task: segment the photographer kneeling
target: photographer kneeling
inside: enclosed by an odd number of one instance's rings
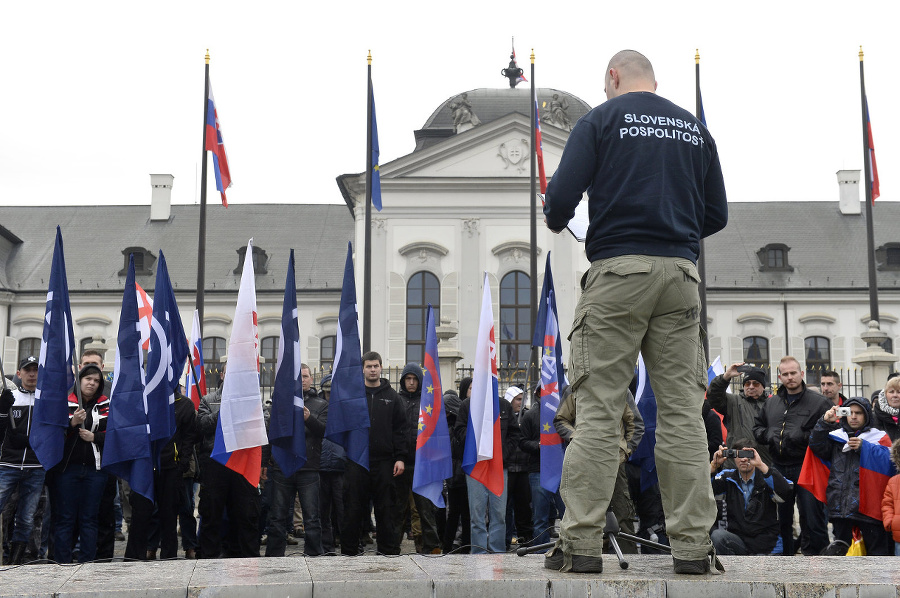
[[[717,499],[724,498],[727,509],[727,530],[714,529],[710,535],[718,555],[737,555],[776,554],[782,551],[777,509],[777,505],[793,494],[793,483],[785,479],[777,470],[766,465],[757,453],[755,442],[739,438],[733,443],[734,449],[727,449],[722,445],[714,455],[710,464],[713,491]],[[737,469],[720,469],[727,458],[733,458]]]

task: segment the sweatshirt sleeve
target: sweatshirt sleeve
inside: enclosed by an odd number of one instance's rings
[[[593,178],[598,164],[598,143],[595,125],[586,118],[582,118],[576,123],[566,143],[559,165],[548,186],[543,209],[549,229],[556,232],[562,231],[574,216],[576,209]]]

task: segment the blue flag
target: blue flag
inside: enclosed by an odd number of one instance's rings
[[[176,424],[174,407],[175,395],[188,355],[188,346],[186,336],[169,277],[164,253],[160,250],[157,268],[150,336],[150,345],[147,360],[145,395],[154,459],[158,461],[161,449],[175,433]]]
[[[655,433],[657,416],[657,406],[655,396],[650,384],[649,376],[643,358],[639,354],[637,372],[638,379],[635,399],[638,409],[644,422],[644,434],[638,446],[630,457],[630,461],[640,467],[641,473],[641,491],[644,491],[658,483],[654,453],[656,441]]]
[[[372,174],[371,178],[372,184],[371,197],[373,206],[380,212],[382,208],[380,179],[380,170],[379,161],[380,155],[374,97],[374,93],[372,90],[371,99],[371,137],[372,141],[371,150]]]
[[[564,452],[561,439],[555,428],[554,419],[560,404],[560,385],[565,380],[563,367],[562,350],[554,288],[550,262],[550,253],[548,252],[538,315],[532,345],[541,348],[541,363],[540,438],[540,486],[549,492],[556,493],[560,485]]]
[[[349,459],[365,468],[369,469],[369,417],[361,356],[352,254],[352,246],[349,242],[344,275],[338,325],[329,409],[329,415],[326,425],[325,437],[343,447]]]
[[[427,498],[439,508],[443,508],[445,504],[442,494],[444,480],[452,477],[453,473],[449,431],[442,399],[442,388],[433,308],[429,303],[427,315],[423,389],[422,388],[412,489],[418,494]]]
[[[304,408],[301,373],[301,358],[295,278],[294,252],[291,248],[286,279],[276,368],[268,436],[272,449],[272,455],[286,477],[290,476],[304,465],[307,460],[305,437]]]
[[[68,396],[75,383],[73,364],[75,346],[61,231],[58,225],[51,268],[39,362],[38,378],[35,394],[34,412],[29,437],[31,446],[44,469],[49,470],[62,459],[65,434],[69,424]]]
[[[102,461],[104,470],[128,481],[133,490],[150,500],[154,500],[153,466],[147,416],[144,403],[144,372],[142,366],[141,340],[133,256],[129,260],[129,269],[125,284],[116,349],[115,364],[106,434]]]

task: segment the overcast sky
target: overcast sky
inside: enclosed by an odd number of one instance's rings
[[[858,47],[865,49],[866,79],[883,200],[900,198],[896,166],[900,160],[900,121],[890,107],[900,98],[897,70],[900,42],[891,2],[688,2],[654,1],[625,3],[353,1],[299,2],[4,2],[0,42],[3,88],[0,98],[0,205],[97,204],[150,204],[149,173],[175,174],[173,203],[196,203],[202,141],[203,57],[209,47],[211,78],[234,183],[228,194],[230,203],[342,203],[335,176],[365,170],[366,53],[371,48],[382,164],[412,152],[414,135],[441,102],[469,89],[506,87],[498,71],[507,65],[511,36],[515,36],[519,65],[527,71],[530,51],[535,48],[538,86],[565,90],[594,106],[603,101],[603,71],[610,56],[623,48],[639,49],[654,63],[660,94],[694,111],[694,49],[700,48],[702,89],[708,126],[718,143],[730,201],[789,200],[838,200],[835,171],[863,167]],[[210,173],[210,202],[218,201]]]

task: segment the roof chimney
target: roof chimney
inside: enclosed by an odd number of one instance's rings
[[[859,189],[860,170],[838,170],[837,176],[839,187],[839,202],[840,212],[845,215],[857,215],[861,214],[861,209]]]
[[[166,221],[169,219],[171,210],[171,193],[174,177],[172,174],[150,174],[152,191],[151,202],[151,210],[150,221]]]

